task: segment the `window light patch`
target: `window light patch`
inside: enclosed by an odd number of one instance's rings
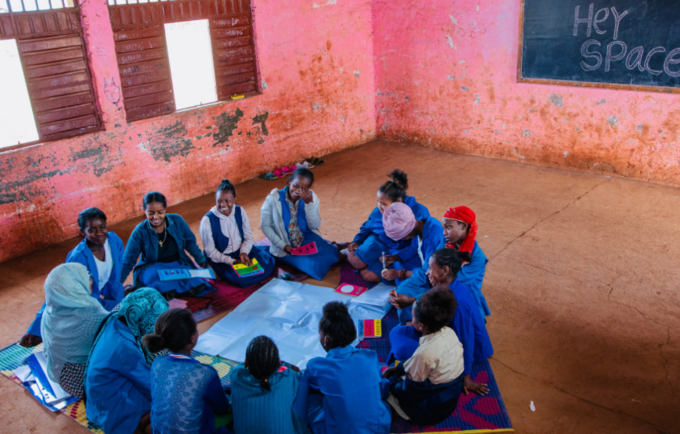
[[[176,106],[177,110],[217,102],[216,82],[210,36],[209,23],[206,19],[193,21],[165,24],[166,38]]]
[[[13,38],[6,40],[0,40],[0,81],[0,102],[0,132],[0,148],[39,140],[38,133],[26,84],[16,42]]]

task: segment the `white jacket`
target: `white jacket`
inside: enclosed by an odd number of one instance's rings
[[[285,226],[282,215],[282,207],[278,189],[274,189],[267,197],[261,209],[261,219],[260,226],[264,234],[271,241],[270,253],[277,257],[283,257],[288,255],[284,250],[285,245],[291,245],[289,240],[287,227]],[[308,229],[320,236],[322,235],[318,230],[321,223],[320,210],[320,203],[316,194],[312,190],[313,200],[311,204],[305,204],[305,212]]]

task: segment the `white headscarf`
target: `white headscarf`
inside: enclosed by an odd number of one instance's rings
[[[46,306],[42,319],[41,325],[44,353],[47,363],[47,374],[54,382],[59,382],[64,363],[86,364],[97,330],[108,313],[98,301],[92,297],[90,286],[90,276],[86,267],[78,263],[66,263],[58,266],[50,272],[45,282]]]

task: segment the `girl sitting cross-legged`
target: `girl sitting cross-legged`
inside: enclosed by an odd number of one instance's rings
[[[405,195],[408,187],[408,179],[407,174],[395,168],[389,175],[392,179],[386,182],[379,187],[377,194],[377,206],[371,213],[368,219],[362,226],[352,242],[348,244],[346,253],[349,262],[355,269],[359,270],[363,279],[368,282],[380,282],[380,276],[383,266],[381,259],[382,255],[391,250],[395,251],[402,261],[408,260],[418,255],[417,249],[411,247],[411,243],[407,241],[397,242],[386,236],[383,224],[383,212],[394,203],[404,203],[410,207],[417,220],[427,219],[430,215],[428,209],[416,201],[415,197]]]
[[[323,306],[323,316],[319,323],[320,342],[328,356],[313,358],[308,363],[304,375],[309,384],[309,400],[307,420],[315,434],[374,434],[389,433],[391,422],[391,413],[388,404],[382,400],[388,396],[387,382],[381,378],[381,368],[376,351],[356,348],[351,345],[357,337],[357,331],[346,305],[338,301],[332,301]]]
[[[483,396],[488,393],[487,385],[474,382],[471,377],[473,363],[485,360],[492,356],[493,350],[483,317],[474,298],[472,291],[456,278],[461,268],[462,260],[460,253],[453,249],[446,248],[438,250],[431,256],[427,273],[429,280],[433,287],[426,295],[435,290],[445,290],[452,293],[458,305],[449,327],[455,332],[464,349],[464,360],[463,385],[466,393],[473,392]],[[415,324],[395,327],[390,334],[393,354],[398,360],[406,360],[411,356],[418,346],[418,340],[422,339],[420,331],[416,328]]]
[[[339,258],[337,246],[329,243],[322,238],[318,229],[321,223],[320,208],[320,203],[316,194],[310,189],[314,181],[314,175],[309,169],[299,168],[291,175],[287,187],[281,190],[274,189],[267,197],[261,209],[261,229],[271,243],[270,253],[286,263],[318,280],[322,280],[329,270],[331,266],[337,262]],[[303,246],[311,245],[315,243],[318,253],[305,255],[296,255],[293,249]]]
[[[450,290],[435,289],[422,296],[415,304],[413,311],[413,327],[420,333],[420,338],[413,353],[406,361],[386,370],[383,375],[391,380],[389,403],[402,418],[421,425],[436,425],[455,412],[459,397],[463,390],[462,374],[464,369],[463,348],[456,335],[448,326],[456,308],[456,302]]]
[[[133,231],[126,247],[124,257],[124,264],[121,276],[122,283],[134,268],[134,286],[154,288],[163,294],[168,300],[180,294],[195,296],[200,296],[215,289],[205,280],[198,278],[192,278],[180,280],[160,280],[159,271],[184,269],[189,270],[196,268],[186,252],[187,250],[201,267],[207,267],[206,258],[196,242],[196,238],[184,219],[179,214],[166,214],[167,203],[165,197],[161,193],[153,192],[146,194],[143,200],[143,208],[147,219],[138,225]],[[137,262],[141,253],[141,260]]]
[[[197,325],[191,312],[185,309],[172,309],[163,313],[156,322],[154,331],[143,338],[143,342],[150,352],[155,353],[168,349],[170,354],[156,359],[151,368],[151,425],[153,434],[197,434],[230,433],[226,427],[215,428],[214,414],[228,414],[231,408],[220,381],[217,371],[211,366],[203,364],[190,355],[198,340]]]
[[[245,363],[234,368],[230,373],[234,419],[234,430],[236,434],[260,433],[277,434],[309,434],[310,432],[305,422],[306,409],[307,381],[301,381],[302,375],[297,367],[281,362],[277,346],[271,339],[265,336],[258,336],[251,341],[246,351]]]
[[[260,283],[271,275],[275,267],[275,260],[265,248],[254,246],[251,229],[248,217],[244,209],[236,204],[236,194],[235,187],[225,178],[218,188],[216,194],[216,205],[203,218],[200,225],[200,233],[208,262],[218,277],[244,288]],[[253,258],[257,261],[264,272],[256,275],[241,277],[234,271],[233,265],[240,264],[248,266],[253,265]]]
[[[123,261],[124,242],[114,233],[108,230],[106,214],[97,208],[87,208],[78,215],[78,224],[81,234],[84,238],[67,256],[66,263],[78,263],[84,265],[92,280],[91,291],[90,295],[108,311],[112,310],[123,299],[124,290],[120,280]],[[34,321],[25,335],[20,342],[21,346],[30,347],[37,345],[42,342],[41,333],[41,319],[46,306],[44,303]]]

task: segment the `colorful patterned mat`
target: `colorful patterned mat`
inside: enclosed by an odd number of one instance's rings
[[[490,365],[488,361],[473,364],[472,379],[477,382],[487,383],[490,393],[486,396],[481,397],[473,393],[461,396],[455,413],[439,424],[432,426],[421,426],[410,423],[395,415],[390,432],[395,433],[450,433],[463,431],[469,433],[497,433],[514,432],[512,425]],[[371,349],[378,353],[380,362],[385,362],[389,355],[391,348],[389,340],[389,333],[399,322],[396,310],[392,308],[382,320],[383,337],[363,340],[357,347]]]
[[[32,348],[25,348],[16,343],[0,350],[0,373],[14,382],[23,387],[22,382],[15,377],[12,371],[24,364],[26,359],[34,352],[42,351],[42,344]],[[193,352],[193,357],[200,362],[214,367],[217,371],[222,383],[223,388],[230,386],[228,375],[232,368],[236,366],[236,363],[216,357],[209,356],[198,352]],[[101,429],[86,418],[86,410],[85,403],[81,400],[79,400],[60,411],[94,433],[99,434],[104,434]]]

